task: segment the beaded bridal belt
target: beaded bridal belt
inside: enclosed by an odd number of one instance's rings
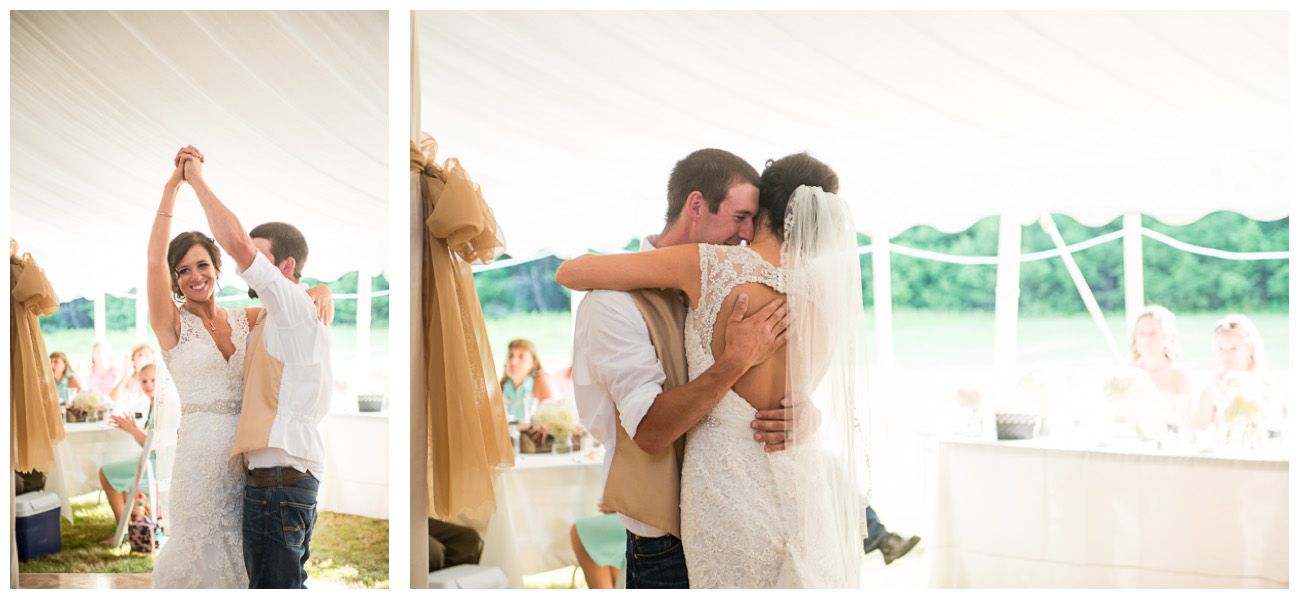
[[[221,401],[199,404],[194,404],[182,405],[182,416],[194,414],[201,414],[238,415],[241,413],[241,406],[242,402],[239,400],[221,400]]]

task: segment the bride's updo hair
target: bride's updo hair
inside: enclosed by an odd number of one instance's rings
[[[783,239],[786,208],[793,192],[801,186],[820,187],[827,193],[838,193],[839,180],[837,174],[828,166],[805,152],[790,155],[777,160],[768,159],[761,177],[759,204],[759,214],[755,224],[765,226]]]
[[[185,297],[179,285],[177,271],[180,262],[193,246],[200,245],[209,253],[213,267],[219,275],[221,270],[221,252],[213,239],[198,231],[192,231],[179,234],[171,241],[168,248],[167,257],[173,295],[177,302],[184,303]]]

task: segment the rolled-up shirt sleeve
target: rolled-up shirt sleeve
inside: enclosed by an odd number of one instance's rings
[[[620,423],[633,439],[639,424],[663,388],[665,376],[649,336],[648,328],[630,296],[626,293],[597,290],[587,294],[575,325],[575,351],[586,355],[583,368],[574,368],[574,386],[599,387],[617,406]],[[598,437],[614,437],[614,432],[603,432]]]
[[[278,359],[290,364],[309,364],[321,361],[316,342],[317,329],[316,324],[317,315],[315,306],[302,285],[291,281],[278,271],[266,256],[259,252],[247,269],[238,274],[252,290],[256,291],[266,313],[268,328],[282,331],[299,330],[298,335],[284,335],[268,336],[268,350]]]

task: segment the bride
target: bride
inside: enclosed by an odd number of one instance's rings
[[[859,440],[865,418],[854,401],[861,369],[862,289],[855,227],[847,204],[837,196],[838,178],[831,168],[803,153],[768,162],[763,174],[753,242],[746,247],[684,244],[642,253],[580,257],[562,264],[556,280],[575,291],[596,288],[626,290],[653,287],[682,289],[691,303],[685,326],[686,357],[692,380],[709,368],[724,346],[727,321],[716,316],[732,307],[740,294],[747,294],[752,307],[785,295],[791,322],[788,344],[744,374],[711,412],[688,432],[681,484],[681,532],[691,587],[752,588],[857,587],[866,492],[865,445]],[[819,413],[824,421],[813,434],[796,437],[786,452],[765,452],[750,428],[755,410],[775,409],[786,396],[796,398],[804,411]]]
[[[156,558],[153,579],[155,588],[248,588],[242,543],[242,498],[245,476],[242,460],[229,458],[241,408],[246,337],[261,308],[221,308],[216,301],[217,280],[221,270],[221,254],[213,239],[199,232],[184,232],[167,243],[177,193],[183,181],[185,160],[202,160],[202,156],[180,152],[174,160],[175,166],[162,197],[149,240],[147,285],[150,323],[179,393],[181,415],[170,488],[168,540]],[[327,288],[320,286],[308,292],[321,307],[333,301]]]

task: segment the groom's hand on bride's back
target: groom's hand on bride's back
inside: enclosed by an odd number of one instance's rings
[[[781,399],[780,404],[783,408],[757,411],[751,426],[755,431],[754,440],[767,444],[763,450],[770,452],[784,450],[787,446],[797,444],[799,440],[813,435],[819,429],[822,419],[820,411],[807,397],[794,400],[787,396]]]
[[[744,317],[748,304],[748,295],[740,294],[735,302],[725,335],[725,344],[724,355],[729,354],[741,361],[746,369],[764,361],[787,341],[789,321],[784,299],[779,298],[770,302],[757,312],[749,317]]]

